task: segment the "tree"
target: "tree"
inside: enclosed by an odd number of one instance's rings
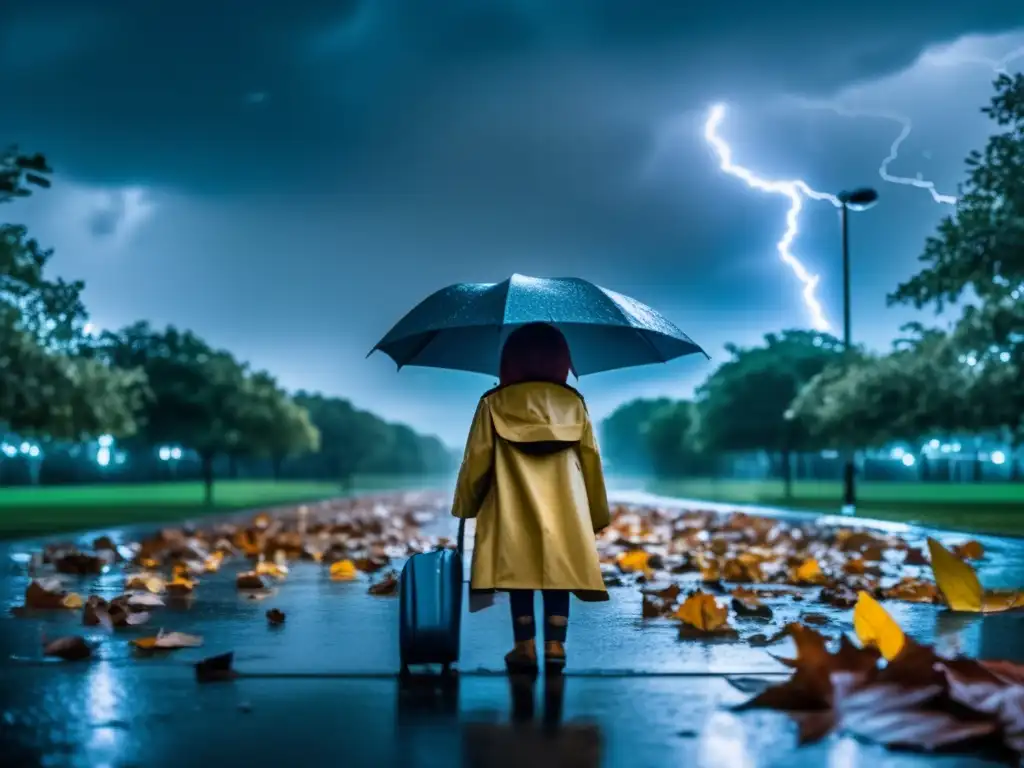
[[[654,412],[647,424],[645,432],[645,447],[651,459],[651,468],[657,477],[673,477],[689,474],[700,464],[700,455],[695,444],[695,427],[696,409],[693,403],[686,401],[670,401]]]
[[[112,371],[93,355],[84,329],[87,316],[81,299],[82,283],[46,278],[45,270],[54,252],[42,248],[23,225],[1,224],[0,229],[0,421],[15,433],[76,440],[107,433],[123,438],[135,430],[134,413],[145,393],[145,382],[138,371]],[[0,203],[28,196],[34,189],[50,187],[49,168],[42,155],[25,156],[12,149],[0,154]]]
[[[236,421],[234,435],[236,442],[229,450],[229,456],[233,459],[244,456],[270,458],[275,479],[279,478],[283,462],[290,456],[316,451],[319,446],[319,433],[310,421],[308,412],[296,405],[272,375],[264,371],[258,371],[250,374],[245,378],[235,411]]]
[[[1015,447],[1024,442],[1024,272],[1024,75],[1002,75],[995,81],[995,93],[984,112],[999,128],[981,152],[973,151],[967,158],[968,177],[953,213],[942,220],[935,235],[928,239],[919,260],[923,267],[890,296],[890,303],[912,304],[918,308],[933,306],[937,311],[969,294],[972,299],[953,329],[952,338],[962,358],[975,371],[973,425],[976,430],[997,429],[1007,435]]]
[[[898,341],[890,353],[883,355],[860,355],[847,367],[833,364],[809,382],[794,401],[792,411],[808,431],[812,440],[824,446],[841,447],[846,445],[881,446],[894,441],[920,441],[924,436],[936,433],[952,434],[975,424],[971,401],[975,378],[969,367],[960,361],[954,345],[946,334],[914,325],[906,327],[912,336]]]
[[[147,323],[139,322],[116,333],[107,332],[103,338],[103,354],[109,363],[120,369],[141,369],[145,372],[151,392],[141,414],[142,435],[149,444],[176,443],[196,452],[200,458],[207,505],[213,504],[214,462],[217,456],[228,454],[240,444],[242,415],[245,407],[246,368],[225,351],[213,349],[193,333],[169,327],[162,331],[153,330]]]
[[[601,422],[600,429],[600,446],[603,460],[612,472],[622,475],[635,474],[643,475],[652,471],[653,457],[650,451],[647,435],[652,417],[661,410],[674,404],[668,397],[658,399],[635,399],[620,406]]]
[[[751,348],[726,347],[732,358],[716,370],[698,390],[697,405],[699,445],[707,452],[729,452],[764,451],[779,457],[779,470],[785,485],[787,497],[791,492],[791,453],[811,446],[811,436],[799,419],[792,418],[790,407],[803,386],[828,366],[842,358],[843,348],[840,342],[830,335],[813,332],[792,330],[777,334],[765,335],[765,345]]]

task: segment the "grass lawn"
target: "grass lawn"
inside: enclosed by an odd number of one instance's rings
[[[207,514],[328,498],[343,495],[337,483],[303,481],[220,480],[214,486],[214,506],[204,507],[204,490],[201,482],[118,485],[22,487],[0,489],[0,538],[14,538],[142,523],[167,523]],[[432,478],[410,477],[368,476],[355,478],[353,492],[408,488],[443,487],[445,481]]]
[[[1024,536],[1024,484],[996,483],[906,483],[860,482],[857,488],[857,514],[866,517],[925,525],[969,532]],[[841,509],[842,487],[839,481],[795,481],[792,499],[785,499],[781,480],[686,479],[669,481],[648,481],[644,489],[663,495],[723,502],[754,504],[837,514]]]

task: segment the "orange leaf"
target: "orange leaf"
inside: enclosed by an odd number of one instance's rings
[[[637,549],[621,553],[617,559],[617,563],[620,570],[627,573],[632,572],[646,572],[651,570],[649,566],[650,555],[645,551]]]
[[[712,595],[698,591],[688,597],[676,611],[674,616],[684,623],[704,632],[713,632],[725,626],[728,619],[728,608],[719,605]]]
[[[348,559],[335,562],[330,566],[329,575],[332,580],[341,581],[350,581],[355,580],[358,576],[358,571],[353,561]]]

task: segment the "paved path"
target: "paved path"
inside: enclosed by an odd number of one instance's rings
[[[501,657],[511,639],[504,606],[465,616],[461,686],[453,712],[417,710],[401,699],[393,674],[397,667],[397,600],[367,596],[365,583],[331,583],[317,565],[300,563],[271,599],[254,603],[237,595],[230,572],[204,578],[193,603],[161,610],[147,632],[161,627],[203,635],[205,647],[179,651],[162,658],[134,658],[126,641],[142,628],[107,638],[80,625],[79,613],[45,617],[42,624],[49,637],[82,632],[101,642],[95,661],[79,664],[41,662],[38,657],[40,622],[0,617],[0,742],[3,765],[162,766],[310,764],[357,766],[457,765],[465,740],[499,746],[507,741],[512,696],[501,672]],[[628,765],[763,766],[844,764],[918,765],[921,759],[900,757],[846,740],[832,740],[794,756],[794,735],[785,717],[771,714],[733,716],[721,708],[744,698],[717,675],[779,674],[785,670],[767,651],[740,644],[713,645],[679,641],[673,624],[640,620],[640,597],[633,589],[616,589],[609,604],[574,604],[569,644],[571,659],[563,696],[562,720],[595,724],[559,732],[572,753],[582,755],[595,736],[600,736],[602,760],[580,765]],[[1024,636],[1018,617],[961,618],[927,606],[895,605],[892,613],[910,633],[924,642],[954,638],[965,651],[989,657],[1014,657],[1016,638]],[[1024,549],[1020,542],[991,539],[981,577],[990,586],[1023,584]],[[233,649],[242,678],[231,684],[198,686],[192,678],[191,664],[201,657]],[[1,550],[0,607],[20,605],[26,579],[16,561],[25,547],[16,543]],[[120,574],[82,582],[81,592],[117,595],[122,582]],[[286,611],[286,625],[271,630],[262,616],[270,606]],[[848,631],[850,611],[833,612],[834,629]],[[668,505],[676,501],[632,496],[631,501]],[[798,604],[790,617],[780,610],[779,623],[798,617]],[[792,650],[781,644],[769,650],[779,655]],[[537,691],[539,717],[544,693]],[[532,768],[546,764],[531,757]]]

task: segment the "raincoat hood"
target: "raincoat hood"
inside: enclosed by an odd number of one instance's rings
[[[542,382],[526,382],[498,388],[484,397],[490,411],[495,432],[503,439],[512,443],[576,443],[581,440],[588,421],[586,406],[580,394],[567,385]]]

